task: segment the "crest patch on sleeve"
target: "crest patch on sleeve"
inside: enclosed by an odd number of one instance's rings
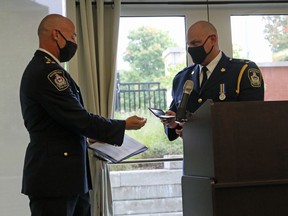
[[[248,71],[248,75],[250,82],[251,86],[254,87],[261,87],[262,83],[262,78],[260,70],[255,68],[250,68]]]
[[[52,71],[52,72],[48,74],[48,78],[51,83],[55,86],[58,91],[62,91],[68,88],[69,86],[69,84],[65,76],[64,75],[64,71],[62,70],[56,70]]]

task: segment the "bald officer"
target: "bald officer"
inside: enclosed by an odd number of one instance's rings
[[[186,80],[192,80],[194,84],[193,89],[187,103],[187,112],[194,113],[207,99],[211,99],[216,102],[239,101],[258,101],[264,100],[264,83],[262,75],[257,65],[252,61],[240,59],[233,59],[227,56],[219,49],[218,40],[218,36],[216,28],[210,23],[206,21],[198,21],[189,28],[187,36],[188,52],[195,64],[189,66],[181,71],[174,77],[172,91],[172,97],[173,99],[169,109],[166,114],[175,116],[181,100],[183,92],[183,87]],[[171,140],[175,140],[178,136],[182,136],[182,124],[178,122],[173,119],[168,119],[170,120],[161,119],[165,126],[165,131],[170,141]]]
[[[38,29],[39,43],[39,48],[25,70],[21,80],[20,93],[21,108],[25,126],[29,132],[30,142],[26,151],[23,174],[22,193],[28,195],[30,200],[30,207],[32,216],[90,216],[90,204],[88,191],[91,187],[86,141],[87,138],[113,144],[122,145],[125,129],[139,129],[145,125],[146,120],[136,116],[132,116],[124,120],[107,119],[88,112],[84,108],[79,88],[65,69],[61,66],[60,62],[67,62],[73,57],[77,49],[75,26],[68,18],[56,14],[52,14],[45,17],[41,22]]]

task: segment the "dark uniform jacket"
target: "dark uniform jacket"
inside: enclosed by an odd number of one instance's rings
[[[20,92],[20,96],[21,108],[25,126],[29,132],[30,138],[30,142],[27,148],[25,158],[23,174],[22,193],[35,196],[70,196],[87,192],[90,187],[90,176],[89,165],[87,155],[86,137],[113,144],[122,145],[125,129],[125,121],[107,119],[87,112],[84,108],[79,88],[67,72],[49,55],[43,51],[37,50],[33,58],[25,70],[21,81]]]
[[[199,74],[200,72],[199,65],[195,64],[188,67],[179,72],[175,77],[173,81],[172,94],[172,101],[169,109],[177,113],[177,109],[181,101],[183,92],[183,87],[187,79],[192,80],[194,84],[193,90],[190,95],[186,108],[187,112],[194,113],[207,99],[211,99],[215,102],[240,101],[251,101],[264,100],[264,82],[260,71],[257,65],[253,61],[238,59],[232,59],[228,57],[222,52],[222,57],[216,66],[208,80],[205,83],[201,89],[199,83]],[[165,128],[165,131],[168,136],[169,140],[175,140],[178,136],[173,129]]]

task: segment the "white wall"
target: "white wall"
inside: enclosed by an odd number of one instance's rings
[[[28,0],[1,0],[0,3],[0,64],[0,78],[1,82],[0,87],[0,143],[1,148],[0,153],[0,215],[7,216],[22,216],[29,215],[29,205],[27,197],[21,194],[21,186],[23,162],[26,148],[29,141],[27,133],[23,123],[20,107],[19,98],[19,87],[22,74],[26,66],[32,57],[35,51],[38,47],[37,28],[42,18],[49,13],[48,7],[38,4],[34,1]]]

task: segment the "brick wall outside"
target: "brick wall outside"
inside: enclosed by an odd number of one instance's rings
[[[265,84],[265,101],[267,101],[288,100],[288,66],[276,66],[272,67],[262,66],[260,68],[263,75],[264,80]]]

